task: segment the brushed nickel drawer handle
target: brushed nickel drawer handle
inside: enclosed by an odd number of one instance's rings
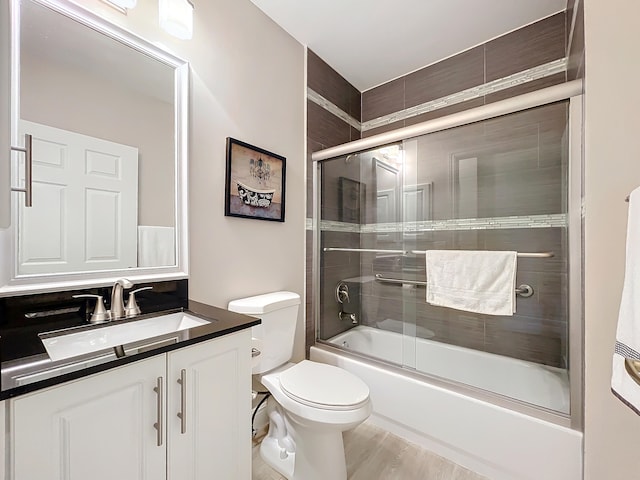
[[[33,163],[32,158],[32,135],[28,134],[25,134],[25,147],[19,147],[11,146],[11,150],[25,153],[25,187],[23,188],[12,187],[11,191],[21,192],[25,192],[25,207],[32,207],[32,200],[33,196],[32,185],[32,167]]]
[[[187,429],[186,420],[187,420],[186,413],[186,395],[187,391],[186,378],[186,369],[181,369],[180,377],[177,381],[181,386],[181,408],[179,413],[177,413],[177,417],[181,419],[181,434],[185,434]]]
[[[163,442],[163,413],[164,409],[163,394],[163,377],[157,377],[157,386],[153,389],[157,394],[157,422],[153,425],[157,432],[157,446],[162,446]]]

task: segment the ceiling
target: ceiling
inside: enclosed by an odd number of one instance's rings
[[[565,9],[567,0],[301,0],[251,0],[263,11],[298,41],[312,50],[361,91],[366,90],[460,52]]]

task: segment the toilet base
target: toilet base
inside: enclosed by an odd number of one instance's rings
[[[279,447],[278,442],[276,438],[267,436],[262,440],[260,448],[260,454],[265,463],[275,470],[281,475],[288,479],[292,479],[295,465],[295,453],[288,453],[284,457],[281,447]]]
[[[261,456],[268,465],[289,480],[347,480],[347,474],[342,433],[340,430],[318,428],[318,424],[309,428],[297,422],[291,422],[287,415],[281,415],[282,409],[278,404],[270,415],[269,432],[262,442],[260,449]],[[288,439],[295,440],[295,445],[289,441],[283,441],[283,434]],[[286,433],[283,429],[283,420]]]

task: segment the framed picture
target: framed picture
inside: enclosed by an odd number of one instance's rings
[[[366,185],[355,180],[345,177],[339,177],[339,196],[338,200],[339,217],[339,221],[359,224],[364,223],[365,213]]]
[[[228,137],[226,149],[225,215],[246,218],[284,222],[285,214],[285,176],[286,158],[276,154],[232,138]]]

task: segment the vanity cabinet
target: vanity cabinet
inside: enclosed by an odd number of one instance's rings
[[[11,405],[14,478],[18,480],[57,479],[111,479],[164,478],[165,448],[156,446],[156,432],[153,427],[158,415],[155,388],[157,378],[165,375],[165,358],[161,355],[137,363],[12,400]]]
[[[169,480],[206,480],[219,479],[248,480],[251,476],[251,345],[251,329],[216,339],[168,354],[168,401],[167,438],[168,454],[167,475]],[[182,418],[177,417],[177,412],[181,413]]]
[[[141,479],[202,480],[216,478],[240,480],[250,478],[251,467],[250,420],[251,399],[250,330],[241,331],[146,359],[119,368],[10,400],[13,480],[84,480]]]

